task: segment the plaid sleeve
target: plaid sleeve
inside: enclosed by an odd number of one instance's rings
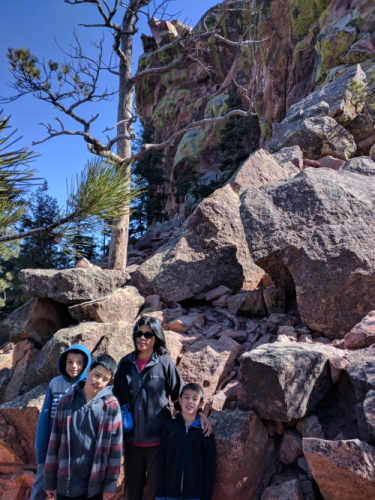
[[[113,414],[109,429],[110,435],[110,446],[108,458],[108,462],[103,483],[103,491],[112,492],[116,492],[117,483],[121,468],[122,448],[122,441],[123,437],[121,409],[117,400],[113,400],[111,403]]]

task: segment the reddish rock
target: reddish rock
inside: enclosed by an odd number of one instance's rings
[[[145,298],[144,300],[144,304],[142,309],[142,313],[146,314],[152,312],[161,310],[165,308],[166,306],[162,303],[161,298],[159,295],[155,294],[154,295],[150,295]]]
[[[213,302],[212,303],[213,306],[216,307],[224,308],[227,307],[227,299],[231,296],[229,295],[222,295],[222,296]]]
[[[304,454],[314,478],[325,500],[352,500],[358,497],[360,491],[360,500],[372,500],[375,496],[375,450],[372,446],[358,440],[334,441],[326,441],[321,439],[311,438],[304,438],[302,442]]]
[[[224,336],[229,337],[237,341],[238,342],[244,342],[247,338],[248,334],[246,330],[239,330],[227,329],[218,333],[218,337]]]
[[[375,201],[375,191],[369,178],[355,173],[325,169],[306,169],[292,179],[256,189],[251,188],[242,195],[241,213],[247,239],[254,260],[273,278],[277,285],[286,289],[287,295],[296,293],[298,309],[302,322],[313,330],[320,332],[331,339],[343,337],[364,315],[373,310],[375,301],[375,264],[374,260],[375,236],[375,218],[373,208]]]
[[[241,410],[254,410],[263,419],[276,420],[285,422],[304,417],[327,393],[331,384],[328,360],[328,356],[314,350],[313,346],[302,348],[300,344],[265,344],[249,352],[244,353],[240,360],[241,366],[240,373],[241,391],[239,395],[238,405]]]
[[[169,323],[169,328],[177,332],[184,333],[188,332],[191,328],[196,327],[202,328],[205,324],[206,320],[203,314],[195,313],[190,313],[190,314],[183,316],[177,318]]]
[[[366,427],[366,434],[365,432],[367,438],[370,443],[375,444],[375,390],[370,390],[366,395],[365,399],[363,403],[363,408],[364,416]]]
[[[345,335],[344,340],[344,346],[346,349],[365,348],[375,343],[375,311],[370,311],[366,316]]]
[[[288,171],[281,167],[271,154],[264,150],[261,149],[254,153],[245,161],[228,182],[232,187],[234,191],[240,195],[248,188],[251,186],[256,187],[260,187],[271,182],[290,177]],[[298,173],[298,169],[294,167],[294,174]]]
[[[324,434],[321,427],[318,417],[314,415],[310,415],[299,420],[296,425],[297,429],[302,436],[303,437],[311,437],[324,439]]]
[[[233,290],[225,286],[221,285],[220,286],[212,290],[211,290],[205,294],[205,300],[209,302],[213,302],[219,299],[223,296],[226,295],[230,295],[233,291]]]
[[[0,426],[2,430],[0,437],[0,464],[20,464],[35,463],[34,443],[34,439],[37,421],[43,404],[45,394],[48,386],[45,384],[37,387],[9,402],[5,403],[0,406]]]
[[[237,342],[230,338],[224,336],[216,340],[199,340],[191,345],[189,351],[184,354],[178,366],[179,371],[185,383],[191,382],[195,382],[203,386],[205,394],[205,398],[208,399],[212,397],[219,384],[231,371],[237,358],[242,351],[241,347]]]
[[[245,241],[242,224],[239,215],[239,197],[228,184],[223,188],[217,190],[210,196],[201,202],[186,222],[180,237],[173,238],[140,266],[133,275],[134,285],[144,294],[159,294],[165,302],[179,301],[194,297],[201,293],[206,293],[216,287],[222,285],[235,289],[239,289],[243,286],[255,288],[264,274],[251,260]]]
[[[303,161],[304,168],[309,167],[320,168],[321,166],[321,165],[318,160],[313,160],[306,158]]]
[[[302,448],[302,439],[299,433],[293,430],[286,430],[283,435],[279,450],[279,461],[285,465],[289,465],[297,462],[298,458],[303,455]]]
[[[272,288],[268,289],[263,289],[263,297],[267,312],[267,315],[270,315],[274,313],[284,313],[285,309],[285,290],[280,288]]]
[[[225,411],[211,413],[210,419],[214,427],[217,451],[216,473],[213,500],[242,500],[246,498],[255,498],[258,488],[267,481],[270,474],[271,467],[275,459],[273,441],[268,435],[267,430],[255,412],[232,411],[224,410]]]
[[[73,304],[79,302],[92,300],[100,298],[110,293],[120,286],[125,284],[129,278],[128,273],[116,270],[103,270],[96,266],[86,268],[79,268],[60,270],[28,269],[21,270],[18,276],[22,290],[25,294],[42,298],[49,298],[64,304]]]
[[[7,341],[16,342],[28,338],[33,340],[39,344],[45,344],[56,331],[67,326],[72,322],[69,316],[66,306],[47,298],[36,298],[30,300],[25,304],[17,309],[4,320],[0,322],[0,344]]]
[[[35,348],[34,344],[27,340],[24,340],[16,344],[12,353],[12,363],[9,369],[9,373],[7,383],[0,398],[0,402],[3,403],[10,401],[16,398],[23,384],[26,372],[29,365],[33,363],[39,354],[39,350]]]
[[[345,164],[345,161],[334,157],[329,155],[323,157],[318,160],[321,167],[329,168],[335,170],[337,170]]]
[[[235,295],[228,297],[227,304],[229,311],[235,314],[243,316],[266,316],[267,313],[262,291],[263,290],[259,289],[246,292],[241,292]]]
[[[295,146],[288,147],[280,149],[278,152],[272,154],[272,156],[277,162],[281,166],[285,169],[289,170],[290,173],[298,173],[298,171],[302,170],[303,166],[303,154],[299,146],[295,144]]]
[[[164,331],[166,342],[167,348],[171,357],[175,364],[178,364],[180,360],[182,355],[189,350],[190,345],[198,340],[202,339],[203,336],[199,334],[190,334],[180,333],[168,330]]]
[[[299,481],[294,479],[294,480],[287,481],[277,485],[267,487],[262,495],[261,500],[303,500],[306,498],[303,494]]]
[[[83,303],[69,307],[69,312],[73,318],[79,322],[86,321],[95,321],[101,323],[134,322],[139,312],[140,308],[144,303],[144,299],[139,293],[135,287],[131,286],[118,289],[106,296],[92,301]]]

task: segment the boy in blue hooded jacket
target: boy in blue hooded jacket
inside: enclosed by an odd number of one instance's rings
[[[35,447],[37,467],[37,472],[31,492],[30,500],[45,500],[46,496],[44,488],[44,467],[48,446],[57,405],[62,396],[66,394],[80,381],[86,380],[87,376],[86,372],[91,363],[91,355],[89,350],[83,345],[75,344],[63,352],[59,357],[57,365],[60,375],[52,379],[48,386],[43,406],[38,420],[35,441]]]

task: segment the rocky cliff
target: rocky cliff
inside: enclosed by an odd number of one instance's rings
[[[327,0],[223,2],[204,15],[191,36],[217,25],[226,41],[252,40],[256,42],[239,46],[211,39],[196,54],[166,75],[149,78],[137,91],[138,106],[144,118],[152,118],[158,142],[192,120],[220,115],[226,111],[228,86],[233,79],[245,89],[255,115],[243,145],[249,156],[225,178],[215,155],[224,124],[211,125],[186,134],[168,149],[163,168],[170,182],[164,185],[169,196],[166,207],[170,220],[151,226],[129,251],[127,272],[112,271],[92,265],[64,270],[22,270],[18,278],[31,300],[0,323],[0,493],[2,500],[27,500],[35,474],[34,433],[47,382],[55,375],[57,355],[73,343],[84,343],[94,355],[107,352],[118,360],[132,350],[132,326],[139,314],[152,314],[163,322],[169,351],[185,381],[199,382],[205,389],[205,411],[213,422],[218,452],[214,500],[346,500],[375,498],[375,223],[374,99],[375,9],[373,1]],[[170,62],[191,32],[185,25],[152,21],[153,38],[143,38],[147,51],[140,60],[141,69]],[[174,183],[193,172],[194,182],[219,181],[211,196],[191,202],[192,191],[176,198]]]
[[[367,155],[375,139],[373,127],[368,111],[374,111],[374,104],[363,107],[363,90],[369,81],[363,76],[349,87],[344,110],[324,107],[310,109],[309,115],[304,115],[303,120],[310,118],[313,123],[302,124],[301,135],[316,135],[318,129],[322,135],[340,137],[341,147],[325,147],[320,137],[315,148],[300,136],[287,134],[285,124],[276,128],[293,106],[294,115],[302,112],[298,103],[314,91],[324,92],[324,87],[359,63],[368,77],[368,71],[373,68],[375,55],[374,34],[374,8],[372,0],[271,0],[251,0],[240,2],[223,1],[204,14],[191,34],[198,35],[216,28],[221,36],[233,44],[211,38],[199,43],[198,48],[168,73],[143,79],[137,86],[137,108],[144,122],[149,119],[155,128],[155,142],[161,142],[191,122],[223,115],[228,108],[226,101],[229,84],[234,79],[243,92],[243,109],[251,108],[253,113],[251,130],[243,140],[250,154],[258,146],[266,146],[272,137],[271,149],[275,151],[284,146],[299,145],[308,158],[317,158],[327,154],[346,159],[354,155]],[[164,165],[165,176],[170,182],[163,187],[167,195],[166,210],[169,218],[186,216],[185,203],[190,201],[195,186],[217,180],[218,164],[217,150],[223,123],[217,123],[187,132],[168,149]],[[154,23],[151,27],[156,41],[139,60],[139,69],[144,70],[169,64],[182,55],[182,48],[189,36],[186,31],[180,37],[172,24]],[[177,186],[182,182],[190,182],[190,190],[187,197],[179,195]],[[299,129],[302,123],[295,123],[295,127]],[[284,137],[280,138],[282,128]]]

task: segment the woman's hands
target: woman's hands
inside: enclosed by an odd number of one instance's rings
[[[200,420],[201,427],[203,431],[204,436],[207,437],[212,433],[212,425],[210,421],[207,417],[203,412],[199,412],[198,415],[198,416]]]

